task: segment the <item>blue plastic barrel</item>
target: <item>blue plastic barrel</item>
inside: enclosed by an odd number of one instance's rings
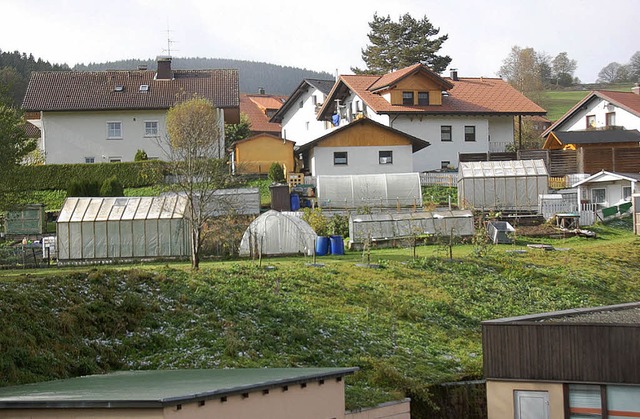
[[[299,195],[295,194],[291,194],[290,197],[290,203],[291,211],[297,211],[299,208],[300,210],[300,199]]]
[[[319,236],[317,237],[316,246],[316,255],[319,256],[323,256],[328,254],[329,253],[330,241],[329,237],[323,236]]]
[[[330,246],[331,254],[336,255],[344,255],[344,241],[342,236],[340,235],[333,235],[331,236],[330,237]]]

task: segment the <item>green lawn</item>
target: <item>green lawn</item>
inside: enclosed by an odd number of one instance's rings
[[[578,90],[548,90],[544,92],[542,107],[547,110],[547,118],[552,121],[556,121],[565,114],[568,110],[585,97],[593,90],[606,90],[630,92],[632,85],[628,83],[621,84],[601,85],[587,85]]]
[[[362,370],[347,380],[347,407],[367,406],[409,395],[418,417],[428,417],[430,384],[482,378],[481,320],[579,307],[603,305],[640,300],[640,240],[631,233],[629,221],[597,226],[598,238],[530,239],[519,237],[514,245],[454,245],[451,261],[445,243],[418,247],[415,261],[410,248],[372,250],[371,259],[380,269],[356,266],[364,260],[361,252],[318,258],[324,267],[309,267],[310,257],[269,258],[262,261],[238,260],[203,263],[200,272],[192,273],[186,262],[28,270],[0,271],[0,386],[124,369],[332,366],[358,366]],[[528,243],[549,243],[562,250],[550,251],[527,248]]]

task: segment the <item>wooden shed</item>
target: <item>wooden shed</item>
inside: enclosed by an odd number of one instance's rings
[[[233,169],[234,173],[243,174],[267,174],[271,165],[275,162],[279,163],[283,166],[285,173],[295,171],[294,152],[294,148],[295,142],[288,140],[269,134],[261,133],[243,140],[235,142],[233,148]]]

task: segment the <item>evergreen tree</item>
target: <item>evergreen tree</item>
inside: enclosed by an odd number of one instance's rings
[[[414,19],[408,13],[400,17],[398,22],[393,22],[389,16],[383,17],[379,16],[375,13],[369,25],[372,31],[367,35],[371,44],[362,50],[362,58],[367,66],[366,70],[351,68],[356,74],[367,73],[382,74],[400,69],[420,62],[426,65],[435,72],[441,72],[445,70],[451,61],[451,57],[437,55],[448,35],[433,38],[439,34],[440,29],[433,26],[426,16],[419,20]]]
[[[245,113],[240,113],[240,122],[237,124],[225,124],[225,146],[228,150],[235,142],[248,138],[251,134],[251,124],[249,118]]]

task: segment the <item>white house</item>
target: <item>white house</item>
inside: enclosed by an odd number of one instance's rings
[[[604,90],[591,92],[568,111],[541,135],[546,138],[551,132],[564,131],[580,131],[598,129],[605,129],[615,127],[630,130],[640,130],[640,88],[636,83],[631,92],[604,91]]]
[[[343,126],[362,116],[429,142],[431,146],[413,154],[413,170],[428,171],[457,166],[459,153],[503,151],[514,144],[514,118],[526,115],[545,115],[546,111],[525,97],[500,78],[459,78],[456,71],[452,71],[450,78],[444,78],[420,63],[385,75],[342,75],[335,84],[318,113],[318,120],[330,122],[335,126]]]
[[[318,109],[325,101],[327,96],[334,84],[334,80],[304,79],[275,114],[271,117],[271,122],[280,123],[282,127],[281,137],[285,139],[289,139],[295,141],[298,145],[302,145],[323,135],[331,129],[331,124],[326,121],[320,121],[316,118]]]
[[[296,153],[302,154],[305,170],[313,176],[326,175],[349,175],[372,174],[403,173],[414,172],[412,154],[430,145],[427,141],[410,135],[367,118],[362,117],[349,124],[332,130],[323,136],[300,146],[296,146]]]
[[[611,207],[631,203],[632,195],[638,191],[637,181],[640,181],[640,174],[634,173],[625,173],[609,172],[604,170],[574,184],[573,187],[578,189],[578,195],[582,201],[597,204],[601,208]]]
[[[191,98],[196,95],[210,100],[218,110],[220,128],[224,136],[224,123],[239,123],[239,91],[237,70],[172,70],[170,57],[161,57],[158,61],[158,72],[149,70],[84,72],[69,71],[32,73],[22,106],[30,117],[29,121],[41,129],[41,146],[47,163],[87,163],[133,161],[137,150],[144,150],[150,158],[163,158],[164,154],[158,144],[158,138],[166,135],[165,120],[167,110],[179,101]],[[220,141],[219,157],[224,156],[224,141]]]

